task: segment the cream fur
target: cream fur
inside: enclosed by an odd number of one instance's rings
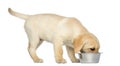
[[[26,20],[24,27],[25,27],[25,30],[28,36],[29,41],[29,45],[28,50],[30,54],[30,55],[34,61],[35,62],[43,62],[43,60],[37,57],[36,52],[35,52],[37,48],[43,41],[47,41],[53,43],[54,47],[55,57],[57,63],[64,63],[67,61],[62,57],[63,53],[62,46],[64,43],[66,46],[67,52],[68,50],[68,55],[70,58],[72,62],[79,62],[79,60],[75,58],[75,53],[76,53],[83,49],[81,48],[83,47],[82,44],[81,45],[79,41],[83,38],[79,37],[82,36],[84,34],[91,35],[91,33],[89,33],[87,29],[80,23],[80,21],[75,18],[70,17],[66,17],[53,14],[43,14],[31,15],[27,15],[19,13],[14,11],[9,8],[9,13],[15,16],[23,19]],[[96,38],[93,38],[94,37],[96,36],[92,36],[92,38],[91,37],[90,39],[95,41],[97,45],[98,46],[94,48],[99,48],[99,44]],[[87,48],[89,48],[88,46]]]

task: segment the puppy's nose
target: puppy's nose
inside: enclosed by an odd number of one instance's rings
[[[96,49],[94,48],[90,48],[91,51],[94,51]]]

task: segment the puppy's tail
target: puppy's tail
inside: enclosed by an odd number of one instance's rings
[[[12,15],[20,18],[25,20],[30,16],[28,15],[22,14],[14,11],[10,8],[8,8],[8,12]]]

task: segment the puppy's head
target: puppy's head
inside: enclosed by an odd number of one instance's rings
[[[73,46],[74,44],[74,49],[75,53],[81,52],[84,53],[82,52],[87,53],[97,53],[99,49],[100,45],[99,47],[99,42],[97,38],[92,34],[90,33],[86,33],[88,34],[84,34],[79,36],[75,39],[74,38]]]

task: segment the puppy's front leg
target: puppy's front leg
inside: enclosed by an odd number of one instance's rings
[[[63,57],[63,51],[62,47],[63,41],[60,39],[56,39],[54,42],[54,47],[55,59],[57,63],[66,63],[66,61]]]
[[[77,63],[81,61],[75,57],[75,54],[74,49],[68,46],[66,46],[66,47],[68,54],[69,57],[73,63]]]

